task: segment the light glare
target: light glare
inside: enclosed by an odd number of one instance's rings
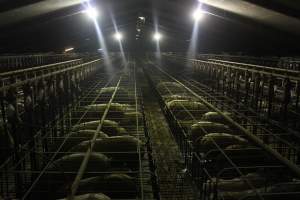
[[[198,21],[202,19],[204,15],[204,11],[200,8],[196,9],[193,13],[192,17],[193,17],[195,21]]]
[[[145,19],[145,17],[141,16],[139,16],[139,19],[144,21]]]
[[[63,51],[65,52],[69,52],[74,50],[74,48],[72,47],[68,48],[67,48]]]
[[[154,40],[158,41],[161,40],[162,36],[160,33],[156,32],[153,37],[154,39]]]
[[[114,36],[115,38],[115,39],[119,41],[122,40],[123,36],[121,33],[117,32],[117,34],[116,32]]]
[[[94,7],[88,7],[87,9],[82,12],[86,13],[91,19],[96,19],[99,15],[98,10]]]

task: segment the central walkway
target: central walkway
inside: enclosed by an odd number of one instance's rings
[[[183,160],[181,156],[177,145],[173,137],[163,113],[158,102],[158,100],[151,89],[142,71],[140,71],[138,76],[139,80],[138,81],[142,89],[143,95],[145,116],[149,133],[152,148],[153,152],[153,158],[155,161],[157,169],[158,182],[160,189],[161,200],[167,199],[190,200],[195,199],[193,193],[192,187],[188,183],[182,172],[182,166]]]

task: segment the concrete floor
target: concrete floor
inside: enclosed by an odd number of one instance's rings
[[[183,169],[182,165],[183,161],[177,145],[170,130],[167,122],[158,102],[158,100],[154,93],[151,89],[150,86],[142,72],[140,72],[138,77],[140,86],[142,88],[145,113],[146,121],[150,138],[150,142],[153,150],[153,157],[155,161],[157,169],[158,181],[159,186],[160,190],[161,199],[171,199],[190,200],[195,199],[193,192],[192,187],[189,183],[189,181],[185,178],[183,173],[181,173]]]

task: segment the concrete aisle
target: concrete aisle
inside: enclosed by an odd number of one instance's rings
[[[156,163],[158,179],[160,190],[161,199],[186,200],[190,200],[194,199],[193,192],[192,188],[181,174],[182,168],[182,159],[177,145],[173,137],[163,113],[158,102],[158,100],[151,89],[143,73],[140,70],[138,78],[138,83],[139,83],[143,93],[143,97],[145,112],[145,116],[150,138],[151,143],[153,151],[153,157]]]

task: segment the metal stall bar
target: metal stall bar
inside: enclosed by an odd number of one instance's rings
[[[0,77],[2,78],[12,76],[19,75],[17,74],[22,74],[22,75],[30,72],[44,70],[50,70],[51,68],[58,67],[65,67],[61,65],[73,64],[77,64],[81,63],[82,59],[76,59],[68,61],[67,61],[56,63],[49,64],[41,66],[33,67],[20,70],[11,71],[7,72],[0,73]]]
[[[0,70],[3,71],[10,71],[16,69],[31,67],[41,65],[46,65],[51,63],[60,62],[66,61],[74,59],[77,59],[83,56],[87,56],[88,55],[80,54],[52,54],[48,53],[50,54],[44,54],[24,55],[16,55],[0,56]],[[91,57],[94,55],[90,55]]]
[[[94,63],[98,62],[102,59],[97,59],[93,61],[92,61],[82,64],[75,66],[70,67],[65,69],[63,69],[53,72],[47,73],[38,77],[32,78],[22,81],[20,81],[8,86],[4,86],[0,88],[0,92],[2,92],[10,88],[11,87],[18,87],[30,82],[32,82],[36,80],[39,80],[45,78],[62,73],[63,72],[64,72],[81,68],[83,66],[85,66]]]

